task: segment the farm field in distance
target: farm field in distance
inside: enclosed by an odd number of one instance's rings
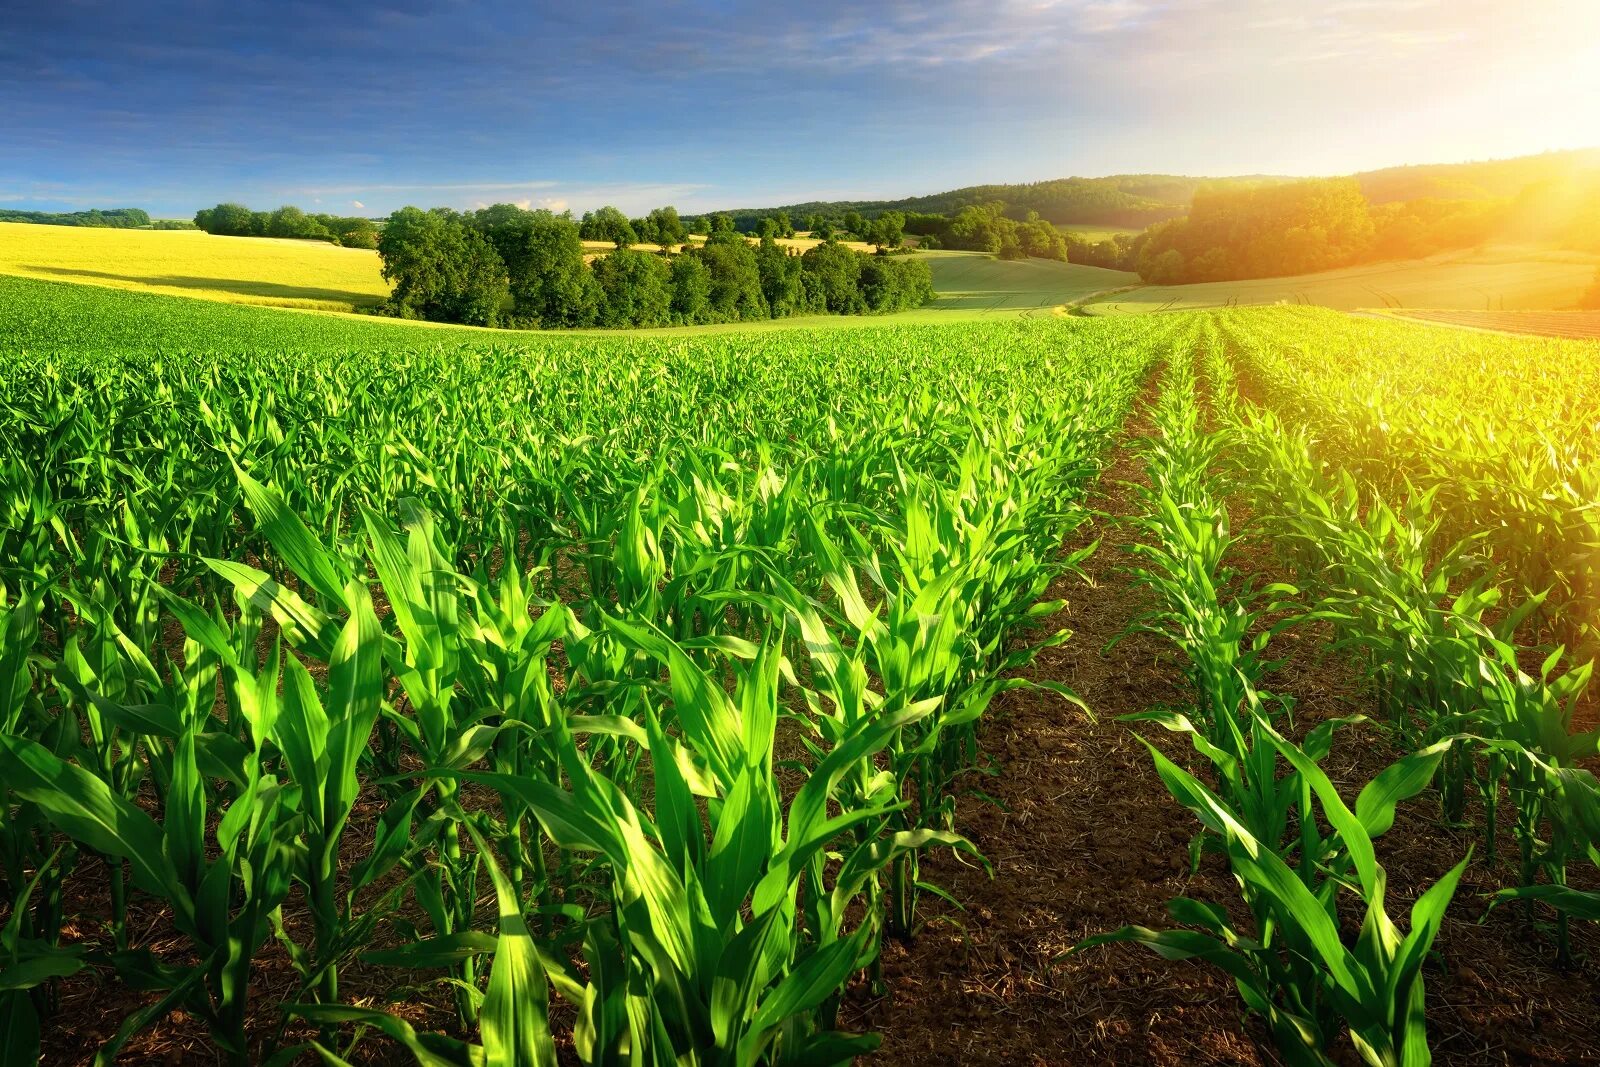
[[[346,1062],[472,1061],[513,1018],[535,1050],[591,1063],[603,1025],[678,1056],[732,1042],[830,1061],[921,1064],[957,1031],[961,1063],[1008,1064],[1019,1046],[1048,1063],[1263,1064],[1367,1043],[1377,1064],[1431,1051],[1437,1064],[1583,1063],[1592,1046],[1600,961],[1593,810],[1600,720],[1586,665],[1600,648],[1600,567],[1581,548],[1600,539],[1600,343],[1502,336],[1302,307],[1105,317],[1003,314],[772,331],[508,332],[312,314],[89,285],[0,276],[0,789],[0,884],[18,891],[10,953],[36,981],[0,994],[47,1064],[83,1062],[109,1047],[130,1063],[199,1054],[245,1064],[337,1047]],[[1051,286],[1086,269],[1021,262],[1005,284]],[[1413,948],[1373,957],[1353,933],[1366,917]],[[720,976],[737,963],[754,975],[731,1008]],[[594,1006],[639,991],[632,1015],[605,1022]]]
[[[1600,312],[1570,311],[1538,312],[1534,311],[1422,310],[1393,311],[1397,316],[1446,325],[1520,334],[1529,334],[1572,339],[1600,339]]]
[[[340,312],[379,303],[388,293],[376,252],[334,247],[319,241],[215,236],[195,231],[115,230],[0,223],[0,275],[86,284],[224,302]],[[925,252],[939,297],[929,306],[871,321],[936,322],[999,315],[1035,314],[1135,280],[1133,274],[1045,261],[1004,262],[975,252]],[[836,328],[862,325],[840,316],[804,316],[754,324],[755,328]],[[753,328],[751,323],[685,328],[703,332]]]
[[[381,302],[389,293],[375,252],[337,247],[318,241],[214,236],[194,230],[147,231],[0,223],[0,274],[152,292],[227,302],[338,311]]]
[[[1306,304],[1343,310],[1397,308],[1485,310],[1555,310],[1573,307],[1595,278],[1600,256],[1525,246],[1508,246],[1439,255],[1426,260],[1382,263],[1302,276],[1168,286],[1148,285],[1091,302],[1082,309],[1089,314],[1134,314],[1155,311],[1275,304]]]
[[[1439,257],[1429,261],[1384,264],[1292,278],[1175,286],[1146,286],[1132,273],[1038,259],[1003,261],[981,253],[946,251],[916,253],[931,267],[937,298],[926,307],[873,318],[871,322],[930,323],[1049,313],[1068,305],[1088,315],[1124,314],[1245,304],[1310,304],[1343,309],[1555,310],[1571,306],[1592,279],[1600,257],[1520,246]],[[301,240],[219,237],[192,231],[112,230],[0,223],[0,274],[230,302],[342,313],[379,303],[388,291],[376,253]],[[851,328],[864,324],[836,316],[799,316],[766,322],[675,328],[680,333],[777,328]]]

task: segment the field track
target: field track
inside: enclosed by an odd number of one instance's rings
[[[1600,339],[1600,312],[1514,312],[1447,310],[1406,310],[1394,314],[1420,321],[1501,332],[1586,340]]]

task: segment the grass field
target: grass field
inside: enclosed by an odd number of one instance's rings
[[[1600,257],[1535,248],[1510,246],[1434,257],[1426,260],[1378,264],[1304,276],[1176,286],[1147,286],[1086,305],[1083,310],[1091,314],[1127,314],[1154,311],[1271,304],[1308,304],[1343,310],[1390,307],[1493,310],[1554,310],[1573,306],[1593,280]]]
[[[1074,224],[1057,224],[1058,229],[1075,234],[1082,238],[1095,242],[1103,241],[1119,234],[1137,232],[1096,224],[1084,223]]]
[[[948,251],[921,252],[931,267],[939,297],[933,306],[937,310],[982,313],[1023,313],[1034,314],[1102,292],[1138,283],[1137,275],[1101,268],[1043,260],[1002,261],[981,253]]]

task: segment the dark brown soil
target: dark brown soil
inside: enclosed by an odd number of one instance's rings
[[[983,724],[983,743],[998,772],[982,786],[1004,809],[971,797],[961,800],[961,826],[995,865],[995,878],[939,857],[925,866],[926,875],[948,888],[966,910],[929,906],[929,925],[910,946],[892,946],[885,956],[891,997],[859,1006],[851,1023],[883,1032],[883,1047],[873,1062],[896,1064],[1258,1064],[1279,1062],[1263,1026],[1247,1019],[1233,984],[1203,964],[1167,962],[1142,949],[1119,945],[1065,955],[1080,938],[1128,924],[1171,926],[1162,904],[1180,893],[1234,908],[1239,895],[1225,869],[1208,858],[1198,877],[1189,877],[1186,846],[1197,824],[1156,777],[1148,754],[1116,716],[1188,700],[1180,664],[1160,639],[1139,634],[1103,650],[1149,603],[1124,572],[1131,529],[1104,517],[1077,540],[1102,539],[1084,582],[1066,581],[1053,595],[1071,598],[1062,620],[1075,631],[1070,644],[1042,655],[1034,673],[1068,682],[1099,716],[1096,722],[1041,694],[1015,694]],[[1501,908],[1481,923],[1486,895],[1513,880],[1514,845],[1502,833],[1500,866],[1469,865],[1426,972],[1430,1042],[1439,1065],[1584,1064],[1600,1062],[1600,935],[1593,924],[1573,924],[1578,966],[1565,973],[1556,967],[1554,943],[1515,909]],[[1388,911],[1403,929],[1413,899],[1478,843],[1481,832],[1441,828],[1436,800],[1427,792],[1406,806],[1377,847],[1390,884]],[[1286,661],[1266,686],[1296,699],[1295,733],[1330,717],[1373,713],[1368,689],[1354,663],[1328,653],[1325,632],[1293,630],[1273,646]],[[1343,729],[1324,768],[1349,797],[1400,754],[1380,727],[1363,723]],[[1103,481],[1097,507],[1109,517],[1138,513],[1126,483],[1144,480],[1129,449],[1120,450]],[[1261,546],[1244,543],[1235,564],[1256,583],[1281,578]],[[1143,732],[1170,757],[1199,771],[1193,752],[1158,729]],[[1132,437],[1148,430],[1136,416],[1127,430]],[[1359,1062],[1347,1048],[1335,1051],[1341,1062]]]
[[[998,772],[979,786],[1003,807],[969,795],[960,801],[960,827],[994,864],[994,877],[939,856],[924,865],[924,876],[947,888],[967,910],[928,906],[932,919],[910,947],[891,946],[884,961],[891,993],[886,1001],[859,1006],[854,1024],[879,1029],[885,1040],[873,1062],[889,1064],[1256,1064],[1276,1062],[1258,1043],[1266,1034],[1245,1021],[1236,991],[1221,973],[1198,966],[1165,964],[1138,947],[1119,945],[1066,954],[1080,939],[1130,923],[1170,926],[1164,906],[1173,896],[1192,895],[1226,901],[1233,892],[1225,869],[1207,864],[1197,879],[1189,877],[1188,844],[1197,824],[1168,794],[1138,738],[1116,716],[1185,701],[1180,664],[1161,640],[1136,634],[1105,650],[1149,604],[1124,572],[1131,530],[1107,516],[1080,530],[1069,549],[1101,539],[1086,567],[1089,582],[1067,579],[1051,595],[1070,599],[1058,623],[1074,631],[1067,645],[1044,652],[1029,673],[1070,685],[1097,715],[1093,721],[1051,693],[1015,692],[985,720],[983,743]],[[1115,454],[1093,506],[1113,517],[1138,512],[1130,482],[1143,480],[1130,449]],[[1158,729],[1146,735],[1176,757],[1182,748]],[[1149,430],[1136,416],[1127,429],[1134,436]]]

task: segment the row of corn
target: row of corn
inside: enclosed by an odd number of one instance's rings
[[[1576,726],[1592,678],[1594,618],[1582,571],[1560,561],[1595,559],[1595,548],[1560,540],[1552,527],[1539,539],[1519,540],[1494,512],[1470,519],[1443,469],[1380,484],[1354,473],[1379,461],[1353,461],[1346,438],[1323,439],[1321,423],[1293,426],[1265,407],[1245,403],[1231,417],[1239,436],[1238,460],[1264,536],[1302,586],[1309,615],[1330,625],[1336,645],[1363,663],[1381,716],[1405,748],[1458,738],[1435,775],[1442,819],[1448,826],[1477,826],[1482,838],[1481,861],[1495,868],[1507,830],[1515,845],[1515,869],[1496,901],[1520,899],[1532,919],[1537,901],[1553,909],[1559,963],[1571,962],[1570,919],[1600,917],[1600,894],[1568,886],[1570,867],[1600,865],[1600,782],[1582,765],[1600,753],[1600,730]],[[1475,437],[1498,441],[1501,459],[1542,446],[1518,440],[1520,428],[1489,400],[1457,412],[1457,425],[1477,427]],[[1226,341],[1212,348],[1219,391],[1231,387],[1230,345],[1255,356],[1248,329],[1228,322]],[[1542,586],[1526,585],[1529,558],[1573,580]],[[1568,492],[1598,471],[1590,443],[1589,459],[1575,460]],[[1528,469],[1511,463],[1511,471],[1470,475],[1504,485]],[[1579,510],[1574,498],[1545,495],[1544,507]],[[1471,463],[1476,453],[1466,445],[1459,452]],[[1564,432],[1556,419],[1547,436]],[[1515,492],[1503,507],[1519,507]]]
[[[1203,781],[1151,746],[1162,780],[1204,825],[1192,848],[1194,862],[1220,851],[1241,890],[1245,912],[1187,898],[1171,904],[1179,930],[1125,929],[1087,942],[1137,941],[1170,958],[1206,960],[1233,976],[1248,1008],[1264,1019],[1289,1063],[1327,1064],[1341,1031],[1371,1064],[1427,1064],[1426,1005],[1421,966],[1473,852],[1418,898],[1403,936],[1384,910],[1385,875],[1372,842],[1393,825],[1397,803],[1433,786],[1443,823],[1481,832],[1477,861],[1497,873],[1502,838],[1514,840],[1517,863],[1487,900],[1456,903],[1480,916],[1499,903],[1520,901],[1534,926],[1551,909],[1559,965],[1571,962],[1570,921],[1600,918],[1600,895],[1568,885],[1572,865],[1600,863],[1600,788],[1583,763],[1596,757],[1600,733],[1573,725],[1590,680],[1592,642],[1582,540],[1584,482],[1593,457],[1561,460],[1553,447],[1541,472],[1511,459],[1544,448],[1495,400],[1469,405],[1459,378],[1425,388],[1407,361],[1381,372],[1335,322],[1232,312],[1193,324],[1192,352],[1173,355],[1144,454],[1148,475],[1134,577],[1153,594],[1154,609],[1141,626],[1168,639],[1183,657],[1193,684],[1193,714],[1157,711],[1131,717],[1188,737],[1209,768]],[[1379,727],[1402,758],[1361,789],[1352,808],[1319,767],[1357,716],[1324,720],[1290,741],[1294,700],[1262,690],[1274,638],[1305,626],[1323,627],[1332,651],[1363,664]],[[1251,515],[1249,537],[1268,548],[1276,571],[1294,582],[1255,588],[1230,562],[1229,505]],[[1478,482],[1507,492],[1494,511],[1472,518],[1449,472],[1458,455]],[[1533,502],[1511,485],[1570,476],[1572,483]],[[1407,389],[1406,429],[1373,421]],[[1538,589],[1525,584],[1529,575],[1557,572],[1562,580]],[[1564,515],[1564,526],[1529,518],[1539,509]],[[1356,381],[1373,390],[1363,405],[1350,400]],[[1562,635],[1581,642],[1577,653],[1558,643]],[[1494,442],[1492,459],[1470,442]],[[1573,457],[1588,446],[1574,433]]]
[[[1465,860],[1417,898],[1403,932],[1387,910],[1387,878],[1374,844],[1393,824],[1397,805],[1422,791],[1453,745],[1449,738],[1407,754],[1368,783],[1351,806],[1321,766],[1344,728],[1360,719],[1330,719],[1292,741],[1293,700],[1261,689],[1273,627],[1267,623],[1296,589],[1281,585],[1256,588],[1232,567],[1226,486],[1218,471],[1236,441],[1229,429],[1205,429],[1193,356],[1181,349],[1171,356],[1153,416],[1156,432],[1141,443],[1149,485],[1142,487],[1133,578],[1150,592],[1151,609],[1137,626],[1170,642],[1187,669],[1192,687],[1191,713],[1159,709],[1129,716],[1126,721],[1157,726],[1190,741],[1205,772],[1194,774],[1151,742],[1145,741],[1167,790],[1202,824],[1190,847],[1195,870],[1206,855],[1220,854],[1240,894],[1237,902],[1181,897],[1168,904],[1178,928],[1159,930],[1133,926],[1086,940],[1079,950],[1115,941],[1141,944],[1168,959],[1204,961],[1232,977],[1247,1008],[1264,1020],[1286,1063],[1323,1066],[1342,1061],[1335,1049],[1344,1033],[1363,1062],[1378,1066],[1429,1063],[1422,966],[1465,867]]]

